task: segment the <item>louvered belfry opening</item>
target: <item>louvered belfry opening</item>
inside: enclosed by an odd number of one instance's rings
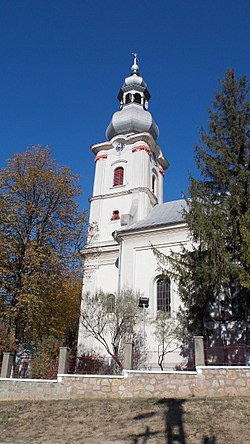
[[[113,186],[123,185],[124,169],[121,167],[117,167],[114,171]]]
[[[137,92],[134,96],[134,102],[140,104],[141,104],[141,95],[138,93]]]

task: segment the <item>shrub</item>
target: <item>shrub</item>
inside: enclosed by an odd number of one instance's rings
[[[110,359],[103,357],[99,355],[85,352],[81,356],[74,358],[76,363],[75,368],[75,373],[82,374],[112,374],[117,372],[117,366],[114,362],[110,362]],[[71,364],[73,361],[73,357],[71,357]],[[71,367],[70,372],[72,369],[72,363]]]

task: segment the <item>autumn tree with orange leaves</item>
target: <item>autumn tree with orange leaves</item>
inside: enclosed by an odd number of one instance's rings
[[[28,149],[22,154],[15,154],[13,159],[8,160],[8,167],[0,169],[0,321],[15,338],[17,344],[34,347],[51,337],[59,341],[60,345],[66,345],[77,329],[80,301],[81,277],[81,258],[79,253],[85,241],[86,229],[86,213],[79,210],[76,198],[81,193],[76,177],[67,167],[61,166],[52,158],[50,149],[35,146]]]

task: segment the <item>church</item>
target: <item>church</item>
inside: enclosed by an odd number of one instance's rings
[[[188,229],[182,217],[182,211],[186,204],[183,199],[164,203],[163,194],[164,175],[169,165],[161,147],[157,143],[159,130],[149,110],[150,93],[143,78],[139,73],[138,60],[135,54],[130,76],[126,77],[118,95],[120,109],[114,113],[106,131],[106,141],[93,145],[91,149],[95,157],[95,170],[93,194],[90,200],[89,224],[95,228],[84,251],[85,261],[85,269],[83,285],[83,295],[93,294],[100,289],[111,294],[127,288],[140,292],[143,297],[147,298],[147,314],[150,319],[155,319],[159,309],[174,317],[180,305],[177,284],[173,281],[163,281],[157,269],[157,262],[152,250],[152,245],[168,256],[171,251],[180,251],[181,246],[188,246],[190,242]],[[158,348],[150,323],[147,327],[147,342],[149,350],[156,352]],[[78,351],[83,348],[86,340],[83,329],[80,324],[78,344]],[[177,351],[174,358],[170,358],[169,367],[173,367],[183,359]],[[152,368],[157,368],[157,357],[149,358]]]

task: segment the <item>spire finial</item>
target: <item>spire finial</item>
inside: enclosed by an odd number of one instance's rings
[[[134,65],[138,65],[139,59],[138,58],[138,54],[136,53],[132,53],[132,54],[134,58]]]
[[[139,75],[139,70],[138,61],[139,63],[138,54],[136,53],[132,53],[132,54],[134,58],[133,64],[131,68],[131,72],[132,76],[134,74]]]

